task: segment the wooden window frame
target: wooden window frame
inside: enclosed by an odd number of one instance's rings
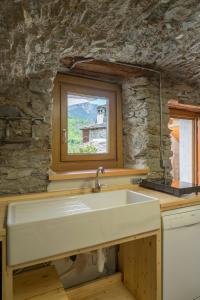
[[[53,99],[52,140],[52,169],[55,171],[61,171],[84,170],[94,169],[102,165],[107,168],[120,168],[123,166],[122,145],[122,122],[121,99],[121,90],[119,85],[91,79],[75,76],[58,74],[54,82]],[[82,91],[87,94],[107,96],[109,99],[109,141],[110,149],[109,153],[104,154],[78,155],[67,155],[67,143],[63,142],[62,128],[66,128],[66,118],[61,112],[66,110],[66,97],[65,99],[66,92],[75,92],[79,93]]]
[[[194,156],[193,163],[193,183],[196,184],[200,184],[200,112],[198,107],[187,105],[180,104],[180,105],[177,103],[175,104],[171,103],[173,104],[169,104],[169,114],[170,118],[174,118],[192,120],[193,122],[193,158]]]

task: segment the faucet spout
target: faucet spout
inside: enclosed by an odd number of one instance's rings
[[[93,192],[97,193],[100,192],[101,192],[101,187],[102,187],[99,181],[99,173],[103,174],[104,172],[105,174],[105,168],[101,166],[97,168],[95,180],[95,187],[93,188]]]

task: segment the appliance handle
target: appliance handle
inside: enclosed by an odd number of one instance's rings
[[[200,221],[198,222],[186,225],[184,225],[180,226],[182,225],[174,227],[165,229],[164,227],[164,231],[169,231],[177,229],[185,228],[192,227],[198,225],[200,225]]]

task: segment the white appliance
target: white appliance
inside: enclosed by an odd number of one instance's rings
[[[200,205],[173,210],[162,214],[163,224],[163,300],[200,300]]]

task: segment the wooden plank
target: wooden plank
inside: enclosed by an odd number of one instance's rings
[[[161,201],[161,211],[167,211],[180,208],[184,208],[185,207],[199,205],[200,203],[200,195],[196,196],[195,196],[190,199],[184,198],[177,198],[176,200],[172,199],[171,198],[171,202],[170,199],[166,201],[166,200]]]
[[[83,285],[79,287],[70,289],[66,291],[69,300],[109,300],[113,299],[118,300],[134,300],[134,299],[130,292],[126,289],[121,280],[121,273],[118,273],[113,275],[100,279],[94,281]]]
[[[3,277],[4,277],[2,281],[3,285],[3,300],[13,300],[13,273],[11,269],[7,267],[6,267],[4,272],[3,273]]]
[[[83,170],[85,171],[80,171],[66,172],[49,175],[49,180],[52,181],[64,180],[71,179],[69,180],[76,179],[82,179],[95,178],[96,176],[96,170]],[[105,169],[105,173],[99,176],[104,177],[114,177],[121,176],[142,175],[148,174],[149,170],[149,168],[147,168],[143,169]]]
[[[114,284],[118,284],[120,281],[121,283],[122,275],[121,273],[116,273],[116,274],[99,279],[83,284],[77,287],[71,288],[67,290],[67,294],[70,299],[80,299],[85,298],[94,294],[95,294],[97,289],[101,290],[105,288],[105,286],[108,288]]]
[[[199,105],[184,104],[179,102],[176,100],[172,100],[168,101],[168,108],[173,109],[175,109],[188,112],[192,112],[196,113],[200,115],[200,109]]]
[[[157,274],[156,243],[156,236],[147,237],[147,238],[134,241],[120,245],[120,265],[123,276],[124,284],[128,289],[137,299],[142,300],[161,300],[157,295],[157,276],[161,276],[161,273]]]
[[[55,298],[55,295],[59,295],[64,296],[63,291],[64,293],[64,289],[53,266],[49,266],[40,269],[29,271],[24,272],[15,276],[14,277],[14,300],[26,300],[31,299],[37,296],[36,300],[37,299],[54,299],[50,297],[49,298],[45,298],[45,294],[49,295],[53,294],[55,299],[59,299],[60,298]],[[38,296],[42,297],[44,298],[38,298],[40,297]]]
[[[7,257],[6,252],[7,254],[7,246],[6,239],[5,235],[2,239],[2,299],[5,300],[13,300],[13,274],[12,269],[10,269],[7,265]]]
[[[124,80],[124,77],[120,75],[105,74],[105,73],[103,74],[99,72],[90,71],[86,70],[74,69],[69,72],[67,69],[67,67],[63,66],[65,67],[60,67],[58,70],[59,73],[69,75],[69,74],[71,75],[83,77],[83,78],[94,79],[101,81],[112,83],[116,83],[121,84],[122,80]]]
[[[197,182],[199,186],[200,184],[200,118],[198,118],[197,123]]]
[[[157,285],[156,290],[156,298],[157,300],[161,300],[162,298],[162,234],[160,229],[157,234],[156,241],[156,273],[157,277],[156,284]]]
[[[65,291],[62,289],[58,289],[51,291],[44,294],[42,294],[35,296],[26,298],[26,300],[69,300],[68,296],[67,296]]]
[[[5,223],[6,214],[7,208],[7,203],[1,203],[1,200],[0,202],[0,239],[2,240],[6,234]]]
[[[75,70],[78,72],[85,71],[93,73],[93,72],[98,73],[102,75],[102,79],[103,81],[105,75],[109,75],[115,77],[119,77],[123,79],[126,77],[143,75],[144,73],[147,74],[151,75],[152,73],[151,71],[147,70],[143,70],[138,67],[130,65],[132,64],[114,63],[112,62],[93,59],[88,59],[88,61],[84,61],[84,63],[78,63],[84,59],[82,59],[78,57],[76,58],[70,57],[66,57],[61,59],[61,63],[62,63],[68,68],[72,66],[73,66],[72,71]]]
[[[135,185],[134,184],[133,190],[144,194],[150,196],[157,198],[160,201],[160,205],[161,211],[165,211],[174,209],[186,207],[200,204],[200,194],[198,195],[191,196],[187,196],[183,198],[178,197],[168,194],[160,192],[154,190],[148,189]]]

